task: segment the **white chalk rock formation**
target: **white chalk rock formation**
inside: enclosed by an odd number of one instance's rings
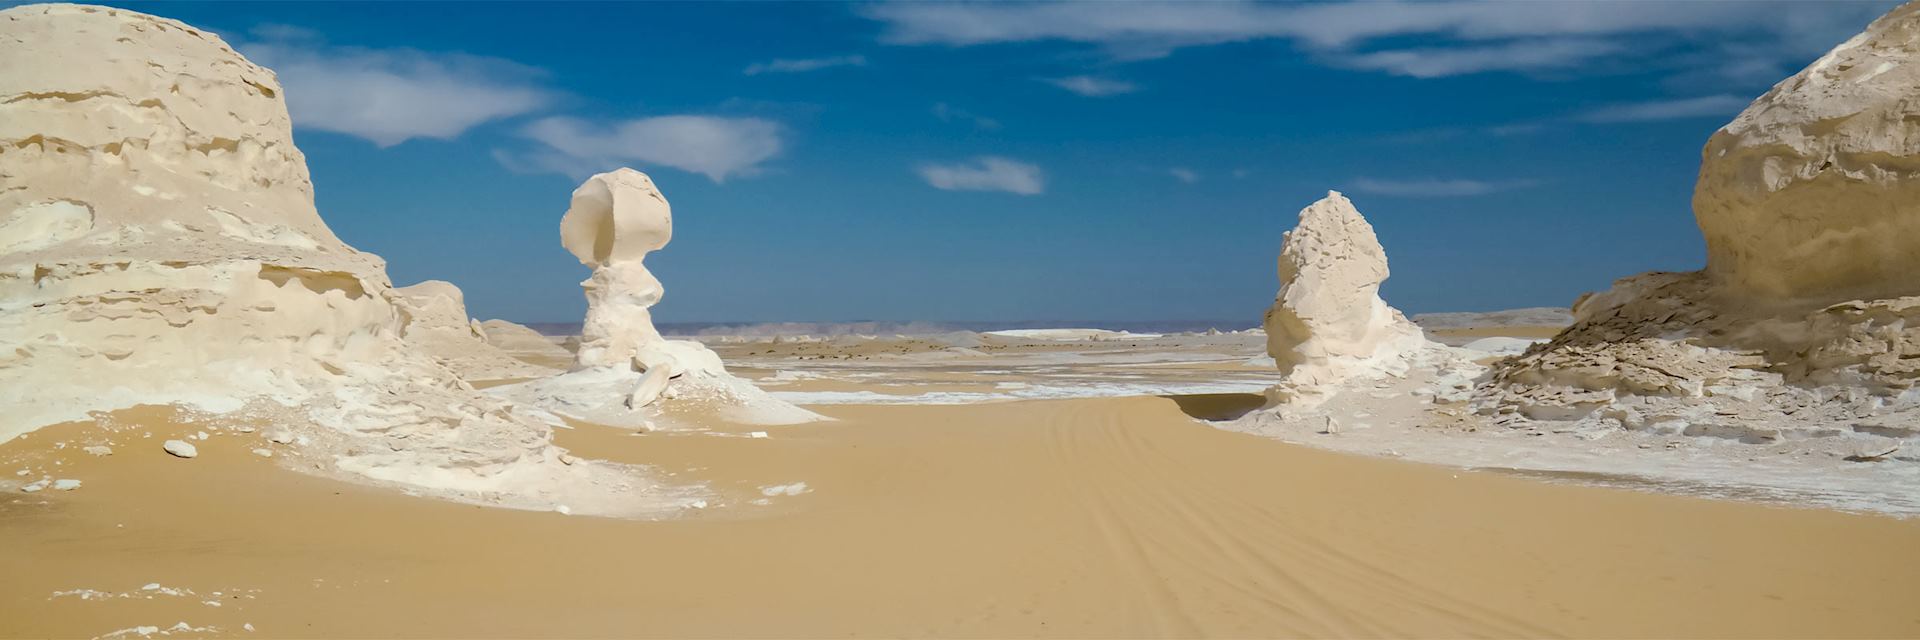
[[[1707,243],[1708,273],[1719,293],[1777,301],[1806,299],[1822,303],[1920,294],[1920,168],[1913,163],[1920,154],[1920,59],[1920,4],[1909,3],[1874,22],[1861,33],[1770,90],[1708,140],[1693,201],[1696,218]]]
[[[402,334],[406,342],[417,350],[430,356],[467,380],[493,380],[546,377],[560,372],[552,368],[535,365],[516,358],[489,343],[481,326],[467,315],[463,293],[457,286],[445,281],[429,280],[414,285],[394,289],[394,299],[404,321]]]
[[[662,298],[665,289],[644,265],[646,254],[664,247],[672,237],[671,207],[647,175],[627,167],[592,176],[576,190],[561,223],[562,245],[593,271],[590,278],[582,283],[589,305],[575,362],[575,368],[630,367],[647,375],[647,396],[634,398],[640,406],[652,402],[669,379],[690,373],[702,376],[725,375],[720,358],[698,342],[665,340],[653,325],[649,309]]]
[[[310,469],[462,499],[543,509],[556,499],[612,514],[636,501],[613,492],[628,476],[603,465],[561,465],[546,424],[519,416],[510,405],[475,391],[452,372],[407,347],[382,260],[342,244],[317,214],[305,159],[293,143],[287,109],[274,74],[244,58],[215,35],[172,20],[119,9],[77,5],[26,5],[0,11],[0,256],[0,442],[53,423],[92,419],[92,413],[149,404],[179,406],[208,420],[271,421],[300,432]]]
[[[575,356],[558,342],[529,327],[504,320],[494,319],[481,322],[480,327],[484,339],[491,345],[512,357],[537,365],[546,367],[569,368]]]
[[[1390,276],[1386,256],[1372,228],[1347,198],[1336,191],[1300,211],[1298,226],[1285,234],[1278,265],[1281,288],[1264,321],[1268,352],[1284,376],[1282,382],[1269,391],[1270,403],[1311,403],[1349,379],[1405,374],[1411,355],[1429,347],[1421,330],[1378,296],[1379,286]]]
[[[1584,427],[1725,438],[1755,443],[1841,436],[1847,439],[1920,438],[1920,100],[1920,4],[1907,4],[1876,21],[1868,29],[1762,96],[1708,141],[1694,200],[1696,218],[1708,243],[1709,265],[1703,272],[1644,274],[1618,280],[1610,291],[1583,297],[1574,307],[1575,323],[1552,340],[1502,364],[1475,401],[1480,411],[1514,427],[1541,420],[1572,421]]]
[[[572,371],[563,376],[497,388],[494,392],[578,420],[631,428],[674,428],[676,419],[658,401],[670,398],[684,410],[690,405],[708,405],[719,418],[736,422],[770,425],[825,419],[778,399],[727,373],[718,355],[697,341],[665,340],[653,325],[650,308],[662,298],[665,289],[644,265],[645,256],[666,246],[672,235],[672,208],[648,176],[627,167],[593,176],[575,190],[560,225],[562,245],[593,272],[582,284],[589,305]]]

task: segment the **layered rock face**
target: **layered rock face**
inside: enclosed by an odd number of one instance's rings
[[[1920,101],[1915,91],[1920,85],[1920,4],[1909,3],[1874,22],[1862,33],[1776,86],[1712,136],[1706,145],[1693,203],[1696,218],[1706,240],[1709,274],[1718,293],[1776,302],[1804,300],[1819,303],[1920,294],[1920,162]]]
[[[1556,419],[1598,429],[1623,428],[1761,442],[1843,435],[1869,439],[1920,436],[1920,432],[1920,273],[1920,86],[1920,4],[1904,5],[1757,100],[1708,142],[1693,205],[1708,246],[1709,266],[1702,272],[1645,274],[1621,280],[1610,291],[1585,297],[1575,305],[1576,323],[1553,340],[1501,365],[1475,403],[1501,423]]]
[[[214,35],[174,21],[123,10],[79,5],[28,5],[0,11],[0,254],[0,441],[51,424],[142,404],[172,405],[298,432],[312,467],[477,500],[540,508],[580,487],[620,484],[603,470],[562,466],[545,425],[523,418],[509,405],[476,392],[455,374],[408,347],[382,260],[342,244],[315,211],[308,171],[292,137],[280,86],[271,72],[248,61]],[[583,497],[589,511],[618,501]]]
[[[528,363],[491,344],[483,327],[467,315],[463,292],[450,282],[429,280],[411,286],[394,289],[394,299],[404,321],[402,335],[409,345],[429,356],[467,380],[493,380],[542,377],[559,373],[553,369]]]
[[[0,232],[0,367],[15,376],[41,372],[45,383],[5,385],[6,393],[22,395],[0,419],[0,436],[11,436],[46,423],[86,418],[86,410],[130,405],[153,394],[170,395],[207,409],[234,409],[231,388],[264,394],[299,395],[290,377],[327,374],[321,361],[375,359],[384,347],[376,337],[397,331],[398,321],[378,292],[387,286],[379,258],[347,248],[331,233],[316,212],[304,158],[292,143],[288,116],[274,74],[248,62],[214,36],[173,21],[125,11],[69,5],[33,5],[0,12],[0,55],[9,62],[0,80]],[[241,362],[296,363],[277,378]],[[91,401],[101,391],[121,398]]]
[[[1325,198],[1300,211],[1298,225],[1286,234],[1278,265],[1281,287],[1272,308],[1264,316],[1268,348],[1285,379],[1268,394],[1273,402],[1308,402],[1330,387],[1348,379],[1405,371],[1408,355],[1427,345],[1421,330],[1378,296],[1379,287],[1389,275],[1386,256],[1372,228],[1345,196],[1331,191]]]
[[[777,399],[727,373],[718,355],[698,342],[664,339],[653,325],[650,310],[664,295],[664,288],[643,263],[647,254],[665,247],[672,235],[672,208],[648,176],[627,167],[589,177],[574,193],[560,226],[562,245],[593,272],[582,285],[589,305],[572,371],[565,375],[496,389],[494,393],[575,419],[628,428],[674,428],[660,400],[671,399],[683,408],[691,404],[710,405],[720,418],[759,425],[814,421],[824,418]]]

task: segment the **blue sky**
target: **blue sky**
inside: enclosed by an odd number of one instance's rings
[[[443,278],[464,288],[472,315],[527,321],[576,321],[585,309],[577,284],[588,272],[560,247],[556,229],[572,188],[586,175],[626,164],[651,174],[675,207],[674,242],[647,260],[668,291],[655,316],[663,321],[890,320],[1243,320],[1253,326],[1273,297],[1279,240],[1300,209],[1333,188],[1346,192],[1375,226],[1392,260],[1386,298],[1409,313],[1557,305],[1633,272],[1699,268],[1703,254],[1688,204],[1703,142],[1751,99],[1862,28],[1891,2],[1692,2],[1509,3],[643,4],[512,4],[124,3],[214,31],[281,76],[326,220],[350,245],[385,256],[396,285]]]

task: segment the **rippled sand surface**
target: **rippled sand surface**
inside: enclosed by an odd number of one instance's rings
[[[0,637],[89,637],[142,626],[199,628],[176,636],[293,637],[799,637],[848,636],[1251,637],[1258,636],[1913,637],[1920,634],[1920,522],[1571,485],[1314,450],[1208,427],[1189,418],[1243,410],[1250,396],[1223,396],[1107,398],[942,406],[835,406],[822,409],[842,421],[770,429],[766,438],[724,437],[748,432],[642,435],[585,425],[559,435],[579,455],[655,465],[678,481],[708,483],[718,495],[713,505],[673,521],[638,522],[483,508],[416,498],[296,473],[249,453],[248,435],[214,435],[191,461],[161,453],[161,439],[195,430],[150,412],[122,418],[155,433],[150,439],[120,433],[114,455],[96,458],[78,450],[100,427],[69,424],[0,446],[0,472],[29,467],[85,481],[79,490],[0,496]]]

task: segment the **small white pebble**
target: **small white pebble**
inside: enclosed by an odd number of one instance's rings
[[[761,438],[768,438],[769,436],[767,432],[761,431],[750,432],[750,437],[758,439]]]
[[[47,487],[48,483],[46,480],[40,480],[21,487],[21,491],[31,493],[41,491]]]
[[[554,507],[554,511],[563,515],[571,515],[571,509],[566,505],[557,505]]]
[[[158,583],[150,583],[143,586],[141,590],[145,591],[159,590],[162,586]]]
[[[249,623],[243,624],[243,629],[248,632],[252,632],[256,629]]]
[[[205,431],[201,431],[196,433],[197,439],[203,441],[207,440],[210,436]]]
[[[113,454],[111,447],[97,446],[88,446],[83,449],[87,453],[94,456],[108,456]]]
[[[252,454],[262,457],[272,457],[273,453],[270,449],[261,448],[251,449]]]
[[[181,440],[168,440],[163,443],[163,449],[168,453],[181,458],[192,458],[197,456],[197,448],[191,444]]]
[[[70,491],[79,488],[82,484],[81,480],[73,479],[60,479],[55,481],[52,485],[54,489],[62,491]]]

